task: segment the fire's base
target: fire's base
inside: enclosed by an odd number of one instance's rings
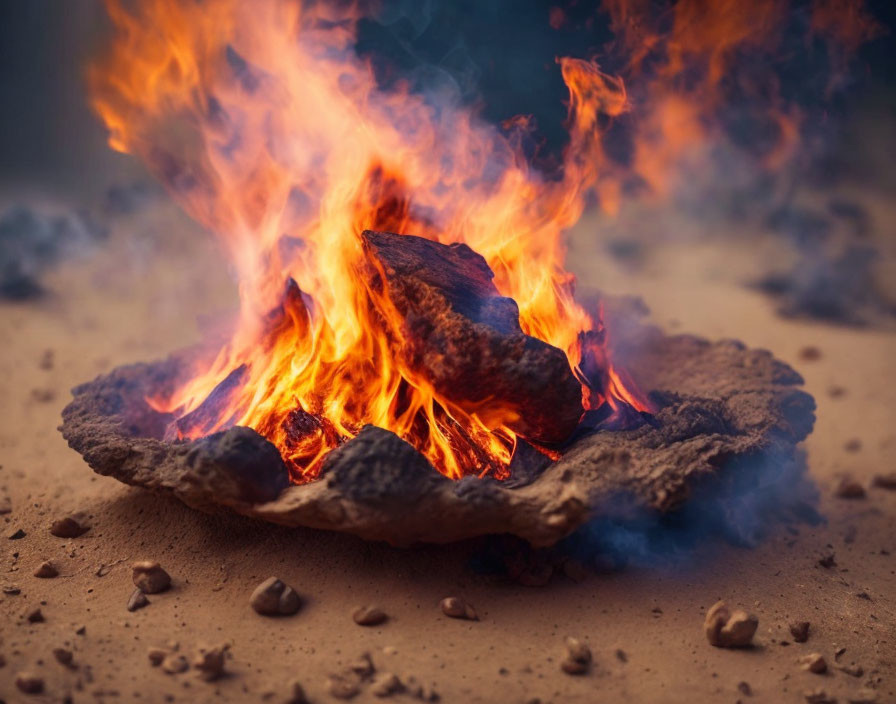
[[[63,412],[62,434],[96,472],[136,486],[171,493],[189,505],[205,511],[228,509],[275,523],[342,531],[403,546],[417,542],[447,542],[483,534],[510,533],[541,546],[553,544],[589,520],[627,518],[674,511],[699,487],[726,482],[767,482],[783,476],[795,466],[796,446],[810,433],[814,420],[814,399],[799,389],[801,376],[765,351],[748,349],[736,341],[712,343],[692,336],[665,336],[654,328],[634,326],[616,341],[617,352],[659,408],[653,423],[628,431],[602,431],[576,438],[560,460],[546,467],[528,465],[522,454],[507,482],[469,478],[456,483],[439,475],[422,455],[391,433],[371,426],[327,457],[321,479],[305,485],[291,485],[277,449],[252,429],[237,427],[196,441],[172,443],[161,440],[170,418],[152,411],[143,400],[147,392],[175,382],[184,365],[177,356],[160,363],[125,366],[75,389],[73,402]]]

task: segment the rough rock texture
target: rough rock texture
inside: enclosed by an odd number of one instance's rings
[[[576,380],[564,351],[523,333],[519,323],[519,311],[515,300],[501,296],[492,280],[494,275],[484,258],[464,244],[446,245],[416,236],[367,231],[362,236],[372,271],[370,275],[373,290],[385,288],[402,321],[401,335],[404,340],[397,351],[407,365],[424,376],[443,396],[472,412],[488,399],[499,399],[519,415],[508,426],[530,440],[542,443],[562,443],[572,434],[581,415],[581,384]]]
[[[160,363],[122,367],[74,390],[75,399],[63,412],[62,434],[95,471],[131,484],[173,494],[191,506],[207,511],[224,508],[277,523],[343,531],[396,544],[449,541],[490,533],[513,533],[537,545],[551,545],[591,519],[621,520],[672,511],[682,506],[690,495],[712,486],[732,484],[740,494],[745,484],[781,481],[795,462],[797,444],[812,430],[815,401],[800,389],[802,377],[764,350],[751,350],[732,340],[713,343],[691,336],[666,336],[650,326],[619,326],[615,342],[616,353],[658,407],[654,422],[629,431],[603,431],[580,435],[557,462],[517,483],[467,478],[457,483],[442,477],[415,450],[389,432],[371,426],[326,458],[321,480],[303,485],[288,485],[286,470],[275,447],[252,430],[238,427],[196,441],[173,443],[160,441],[170,417],[155,413],[143,401],[144,395],[183,372],[176,357]]]

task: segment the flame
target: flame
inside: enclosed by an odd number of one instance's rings
[[[370,423],[393,431],[423,452],[441,473],[456,478],[469,474],[505,476],[517,436],[510,428],[518,411],[497,400],[488,404],[451,402],[397,358],[405,328],[386,291],[372,289],[363,273],[370,264],[359,233],[368,229],[414,234],[444,243],[463,242],[487,259],[499,292],[518,302],[522,330],[563,350],[583,384],[583,410],[606,405],[614,416],[649,410],[649,403],[610,358],[601,314],[593,317],[573,299],[573,278],[564,268],[563,232],[577,222],[592,194],[606,211],[615,211],[633,179],[655,194],[668,194],[672,173],[719,128],[712,114],[725,104],[735,58],[744,52],[775,53],[787,4],[781,0],[679,0],[665,13],[652,13],[649,0],[603,0],[620,49],[628,57],[620,77],[604,73],[595,61],[560,57],[559,69],[569,91],[568,142],[561,176],[549,178],[530,167],[519,148],[529,124],[522,117],[506,121],[502,131],[442,97],[416,94],[404,83],[380,87],[370,66],[354,53],[356,24],[365,12],[360,3],[283,0],[182,2],[178,0],[106,0],[115,35],[105,55],[88,69],[92,105],[105,123],[112,148],[139,156],[192,216],[223,240],[239,280],[240,312],[234,335],[212,361],[198,364],[190,380],[168,397],[148,399],[155,409],[175,414],[178,437],[199,437],[239,423],[256,429],[279,448],[296,482],[315,478],[325,454]],[[763,87],[763,105],[778,133],[761,155],[768,168],[777,168],[793,156],[799,135],[799,111],[782,104],[773,81]],[[870,25],[854,0],[815,0],[814,31],[830,36],[867,37]],[[629,163],[608,157],[603,139],[616,123],[636,113]],[[853,21],[842,27],[830,18],[845,7]],[[550,24],[563,27],[567,16],[555,7]]]
[[[570,91],[569,124],[571,137],[563,178],[551,181],[530,168],[516,147],[522,122],[504,133],[482,122],[469,110],[419,96],[400,84],[387,90],[378,87],[370,66],[352,52],[359,7],[323,3],[145,0],[132,11],[116,0],[106,3],[117,32],[107,54],[89,70],[93,106],[107,125],[112,148],[140,156],[192,216],[223,239],[240,279],[240,317],[235,333],[211,363],[197,367],[194,376],[170,397],[149,399],[157,410],[175,413],[179,437],[197,437],[237,424],[253,427],[279,447],[296,481],[314,478],[326,453],[370,423],[393,431],[423,452],[444,475],[457,478],[472,473],[505,476],[516,437],[508,427],[516,412],[497,401],[485,406],[450,402],[395,357],[395,345],[402,345],[403,324],[384,292],[371,289],[362,273],[366,260],[359,235],[365,228],[415,234],[445,243],[464,242],[487,259],[500,292],[518,302],[522,330],[565,351],[574,366],[580,361],[579,334],[595,324],[572,297],[573,277],[564,270],[562,232],[580,218],[588,191],[597,185],[602,157],[598,125],[627,109],[624,86],[592,62],[560,58],[561,71]],[[630,404],[619,377],[605,392]],[[284,297],[287,280],[299,285]]]

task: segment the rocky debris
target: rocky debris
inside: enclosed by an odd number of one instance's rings
[[[352,615],[354,622],[359,625],[364,626],[372,626],[379,625],[385,622],[388,618],[387,614],[379,608],[374,606],[362,606],[355,610]]]
[[[326,689],[331,696],[338,699],[350,699],[358,695],[361,690],[361,677],[350,671],[343,671],[345,672],[336,673],[329,675],[326,682]]]
[[[79,537],[89,530],[90,526],[87,524],[86,519],[82,514],[73,514],[57,520],[50,525],[50,533],[57,537],[71,539]]]
[[[18,540],[23,538],[27,535],[25,531],[21,529],[18,529],[8,535],[8,540]]]
[[[403,690],[403,686],[400,680],[395,674],[387,672],[380,672],[373,677],[370,688],[371,693],[378,697],[386,697],[399,692]]]
[[[795,642],[799,643],[803,643],[808,640],[810,628],[810,622],[806,621],[794,621],[789,624],[789,630]]]
[[[625,651],[621,649],[616,649],[615,654],[616,658],[622,663],[628,663],[628,656]]]
[[[716,647],[734,648],[739,647],[746,647],[752,644],[752,640],[758,627],[758,617],[741,610],[730,611],[726,603],[721,599],[708,610],[704,624],[704,632],[710,644]]]
[[[801,349],[798,354],[800,360],[805,361],[816,361],[822,358],[821,350],[814,346],[806,346]]]
[[[836,487],[835,494],[838,498],[849,499],[861,499],[866,497],[866,491],[862,484],[850,477],[843,477]]]
[[[740,681],[737,686],[738,691],[746,696],[752,696],[753,692],[751,686],[745,681]]]
[[[445,615],[451,618],[478,621],[478,616],[474,608],[459,597],[446,597],[440,603],[440,608]]]
[[[44,622],[45,619],[40,608],[36,607],[26,611],[25,616],[26,620],[30,623],[39,623]]]
[[[371,657],[368,653],[363,653],[359,658],[350,665],[350,669],[360,677],[364,679],[371,677],[375,672],[376,670]]]
[[[887,474],[881,474],[875,475],[872,484],[875,487],[890,490],[896,490],[896,472],[891,472]]]
[[[0,515],[6,515],[12,512],[12,505],[11,500],[8,496],[0,496]]]
[[[2,588],[3,594],[8,595],[17,595],[21,594],[21,588],[15,585],[7,585]]]
[[[159,667],[169,654],[169,651],[163,648],[157,647],[151,647],[147,653],[150,664],[154,667]]]
[[[861,677],[864,673],[864,669],[862,666],[855,663],[851,663],[847,665],[838,665],[837,669],[851,676],[856,677]]]
[[[163,671],[169,674],[178,674],[184,672],[189,668],[189,664],[186,658],[182,655],[175,653],[170,653],[165,656],[161,663],[161,667]]]
[[[44,679],[35,674],[27,672],[19,672],[15,679],[15,684],[20,691],[26,694],[41,694],[44,690]]]
[[[285,702],[285,704],[310,704],[303,687],[298,680],[294,680],[289,683],[288,688],[289,693]]]
[[[51,561],[43,561],[33,573],[36,578],[54,578],[58,576],[59,572],[56,566]]]
[[[576,638],[568,637],[565,641],[566,656],[561,662],[561,668],[566,674],[577,675],[584,674],[589,670],[592,660],[592,654],[590,648],[583,642]]]
[[[259,585],[253,592],[250,598],[250,604],[258,614],[270,616],[295,614],[301,607],[301,600],[297,593],[289,586],[276,577],[270,577]]]
[[[837,563],[833,552],[828,552],[823,555],[817,560],[818,565],[824,568],[829,569],[835,567]]]
[[[82,636],[86,634],[86,627],[85,625],[81,625],[76,629],[75,633],[78,635],[82,635]]]
[[[226,644],[213,647],[202,647],[198,649],[193,661],[193,667],[199,671],[200,678],[208,682],[214,681],[223,675],[224,671],[227,654],[229,649],[229,645]]]
[[[73,655],[72,651],[61,647],[57,647],[52,651],[55,658],[59,663],[67,667],[71,667],[73,660]]]
[[[802,668],[815,674],[824,674],[827,670],[827,663],[822,654],[815,652],[803,656],[799,661]]]
[[[137,588],[131,595],[127,603],[127,610],[133,612],[144,607],[149,605],[150,603],[145,594],[140,588]]]
[[[134,585],[145,594],[153,594],[162,592],[168,589],[171,584],[171,576],[155,561],[137,561],[132,566],[132,576]]]
[[[804,697],[807,703],[808,704],[837,704],[836,698],[831,696],[822,688],[815,689],[804,692]]]

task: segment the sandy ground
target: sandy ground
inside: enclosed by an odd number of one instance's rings
[[[198,320],[212,320],[232,305],[235,290],[210,239],[159,202],[146,215],[116,224],[108,244],[81,261],[67,264],[46,279],[53,295],[33,304],[0,303],[0,420],[0,497],[9,496],[13,511],[3,517],[1,584],[21,588],[19,595],[0,594],[0,699],[7,701],[285,701],[290,680],[298,678],[313,702],[334,701],[325,687],[326,676],[368,651],[378,669],[416,678],[439,693],[443,702],[803,702],[806,690],[823,689],[842,703],[870,685],[881,703],[896,700],[896,493],[870,487],[866,499],[840,500],[832,492],[840,474],[851,473],[868,487],[874,474],[895,470],[896,334],[782,320],[766,298],[740,285],[766,253],[756,239],[694,239],[655,247],[637,268],[615,262],[596,244],[599,222],[589,219],[578,230],[570,258],[584,284],[642,296],[661,326],[715,338],[733,337],[770,350],[800,370],[818,403],[818,423],[807,445],[811,475],[819,488],[824,525],[777,530],[756,549],[729,546],[708,536],[691,556],[573,582],[561,576],[542,589],[495,583],[468,567],[473,544],[401,550],[338,535],[278,528],[234,517],[212,517],[93,474],[56,430],[69,388],[119,364],[155,358],[200,339]],[[150,666],[146,650],[174,640],[189,657],[200,644],[230,643],[229,676],[209,685],[192,671],[172,676]],[[701,631],[705,610],[719,598],[757,613],[760,623],[754,649],[727,650],[710,647]],[[298,615],[278,620],[257,616],[248,605],[250,591],[271,574],[293,585],[306,601]],[[174,587],[134,614],[124,608],[132,590],[130,561],[158,559],[173,577]],[[573,678],[559,670],[565,635],[588,641],[596,660],[590,674]],[[50,522],[75,510],[89,513],[92,529],[71,541],[49,535]],[[464,596],[480,613],[480,622],[451,620],[440,614],[438,601],[449,594]],[[378,603],[391,617],[383,626],[362,629],[350,619],[354,606]],[[21,670],[44,677],[45,695],[25,696],[12,683]],[[815,650],[828,658],[832,672],[820,676],[799,669],[797,658]],[[795,645],[786,628],[791,619],[812,623],[809,642]],[[55,580],[31,576],[40,562],[51,558],[61,569]],[[51,651],[61,647],[74,651],[73,667],[59,665]],[[809,344],[821,350],[820,360],[802,362],[798,352]],[[46,621],[29,625],[22,614],[39,605]],[[838,664],[862,666],[858,678],[832,667],[841,648]],[[833,550],[837,566],[825,570],[817,559]],[[47,349],[53,351],[52,369],[40,365]],[[856,452],[844,448],[854,438],[862,444]],[[376,700],[366,691],[354,701]],[[20,528],[26,537],[7,539]]]

